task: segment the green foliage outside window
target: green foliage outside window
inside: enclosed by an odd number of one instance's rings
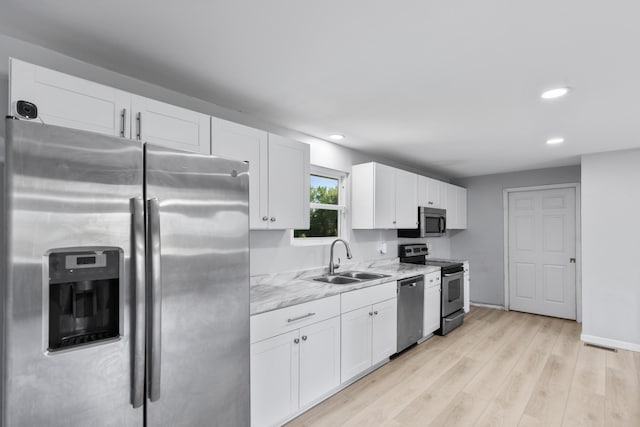
[[[325,209],[313,206],[310,210],[310,228],[306,230],[294,230],[294,238],[323,237],[337,237],[339,233],[339,210]],[[310,200],[311,204],[339,205],[339,182],[337,179],[313,175],[311,177]]]

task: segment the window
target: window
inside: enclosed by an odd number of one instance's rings
[[[298,243],[323,244],[342,236],[344,227],[345,199],[345,190],[344,192],[346,173],[312,166],[312,171],[310,177],[310,228],[305,230],[293,229],[293,242]]]

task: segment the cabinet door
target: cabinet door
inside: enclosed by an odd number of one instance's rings
[[[397,351],[397,299],[393,298],[373,305],[372,328],[372,365],[381,362]]]
[[[211,154],[210,125],[210,117],[204,114],[136,95],[132,95],[132,115],[131,119],[134,123],[132,130],[132,138],[176,149],[204,154]]]
[[[309,209],[310,185],[309,177],[310,167],[310,150],[309,145],[274,135],[269,133],[268,156],[268,182],[269,188],[268,195],[269,229],[308,229],[310,225]]]
[[[458,200],[457,195],[456,186],[449,184],[445,184],[446,194],[446,203],[445,208],[447,212],[446,227],[448,229],[455,229],[459,228],[458,219],[458,211],[457,206]]]
[[[424,319],[424,323],[423,332],[425,336],[432,334],[435,331],[440,328],[440,324],[441,316],[440,312],[441,300],[441,286],[432,286],[425,289]]]
[[[212,117],[211,121],[212,137],[212,154],[218,156],[249,162],[250,181],[249,188],[250,229],[264,229],[268,227],[268,157],[267,153],[268,147],[268,132],[252,128],[228,121]]]
[[[371,306],[367,306],[347,313],[343,313],[341,317],[341,383],[345,382],[367,369],[372,365],[371,353],[372,333],[372,323],[373,311]]]
[[[465,261],[463,264],[464,272],[464,288],[463,286],[464,294],[464,310],[467,314],[470,310],[470,292],[469,288],[470,284],[469,267],[469,262]]]
[[[340,317],[338,316],[300,329],[300,377],[299,400],[300,408],[308,405],[333,389],[339,386],[340,382]]]
[[[415,228],[418,224],[418,203],[417,199],[418,191],[418,178],[416,174],[402,170],[396,169],[395,183],[396,205],[396,228]]]
[[[467,229],[467,192],[466,188],[458,187],[456,188],[457,216],[457,223],[459,229]]]
[[[396,228],[395,207],[396,188],[395,185],[396,169],[388,166],[376,163],[374,171],[374,228],[389,229]]]
[[[12,115],[18,116],[16,112],[16,101],[23,100],[36,104],[40,119],[46,124],[88,131],[113,136],[130,137],[130,124],[128,112],[130,108],[131,96],[126,92],[14,59],[11,59],[10,66],[9,98],[10,104],[9,110]]]
[[[251,345],[251,418],[253,427],[273,425],[287,417],[298,409],[299,363],[299,330],[291,332],[261,341]]]
[[[431,178],[427,178],[427,202],[426,207],[437,208],[443,208],[443,186],[447,184]]]

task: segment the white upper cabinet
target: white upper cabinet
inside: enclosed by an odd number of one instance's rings
[[[139,96],[12,58],[10,64],[10,79],[9,112],[19,117],[16,110],[16,103],[20,100],[31,102],[37,106],[40,119],[46,124],[60,126],[115,136],[135,139],[177,149],[205,154],[210,154],[210,123],[208,115]]]
[[[467,191],[465,188],[446,183],[446,199],[447,221],[447,229],[467,229]]]
[[[418,224],[418,202],[417,198],[418,190],[418,176],[413,173],[398,169],[395,169],[395,202],[396,222],[394,228],[416,228]]]
[[[269,168],[269,186],[268,197],[269,211],[268,220],[270,229],[308,229],[310,225],[310,149],[309,145],[275,135],[269,134],[268,164]]]
[[[308,145],[259,130],[217,118],[211,118],[212,140],[212,154],[236,160],[249,161],[250,181],[250,229],[305,229],[309,227],[309,191],[310,149]]]
[[[438,208],[444,208],[445,190],[446,183],[424,176],[418,176],[418,205],[423,207]]]
[[[356,229],[378,229],[411,228],[416,228],[418,202],[417,197],[417,175],[412,173],[374,162],[352,166],[352,227]]]
[[[9,113],[18,117],[15,104],[20,100],[30,102],[37,106],[40,119],[46,124],[72,128],[113,136],[130,137],[129,113],[131,98],[129,93],[11,58],[10,62],[9,93]]]
[[[268,218],[268,166],[267,162],[268,156],[268,132],[212,117],[211,122],[212,141],[211,145],[213,155],[236,160],[249,162],[250,182],[249,203],[250,229],[266,229],[269,223],[262,218]]]
[[[144,97],[132,95],[131,109],[132,113],[131,117],[133,138],[139,140],[177,149],[204,154],[211,154],[210,141],[210,119],[208,115],[186,109]]]

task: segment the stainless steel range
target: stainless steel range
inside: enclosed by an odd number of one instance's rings
[[[445,335],[449,332],[462,324],[464,320],[464,271],[463,264],[459,262],[440,260],[431,260],[426,257],[428,250],[426,244],[407,244],[399,246],[399,252],[400,262],[436,266],[441,267],[441,328],[435,333],[439,335]]]

